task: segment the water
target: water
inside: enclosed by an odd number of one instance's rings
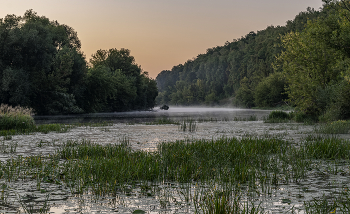
[[[63,124],[82,123],[108,121],[115,123],[145,122],[153,121],[158,118],[167,117],[177,120],[181,120],[185,118],[200,119],[205,119],[207,120],[211,118],[218,120],[232,120],[235,118],[248,118],[251,116],[256,116],[261,119],[263,117],[268,115],[270,111],[266,110],[252,110],[248,109],[228,108],[206,108],[200,107],[196,108],[192,107],[172,107],[168,110],[161,110],[158,108],[156,108],[151,111],[139,111],[125,112],[103,113],[96,113],[77,115],[69,115],[47,116],[33,116],[37,124],[50,123],[65,123]]]
[[[78,127],[71,130],[67,133],[56,133],[24,135],[13,136],[11,140],[2,141],[0,153],[0,160],[4,161],[12,157],[19,155],[25,156],[38,154],[45,155],[51,154],[67,140],[77,140],[86,139],[100,144],[119,143],[124,139],[128,139],[131,147],[135,150],[155,151],[158,143],[187,139],[215,139],[223,137],[234,137],[241,138],[248,135],[253,136],[267,137],[273,135],[289,140],[296,143],[314,131],[314,127],[295,123],[277,124],[263,123],[262,118],[268,115],[270,111],[223,108],[179,108],[171,107],[168,111],[162,110],[114,113],[105,113],[82,115],[35,117],[36,123],[66,123],[108,121],[113,122],[113,126],[99,127]],[[75,195],[64,185],[42,183],[41,190],[46,188],[47,192],[37,191],[37,182],[29,181],[22,181],[7,183],[0,178],[0,185],[8,185],[3,192],[6,196],[7,203],[0,203],[0,213],[18,213],[31,204],[42,207],[49,196],[50,213],[131,213],[135,210],[141,209],[150,213],[193,213],[195,209],[184,201],[185,193],[193,196],[199,187],[195,184],[177,184],[173,183],[149,184],[153,191],[152,196],[146,196],[139,187],[131,188],[129,193],[121,193],[115,197],[97,198],[89,194]],[[271,213],[284,213],[293,208],[302,207],[303,201],[312,199],[313,197],[340,191],[342,185],[350,184],[350,177],[334,175],[329,177],[325,180],[315,176],[307,179],[297,184],[284,185],[271,189],[271,194],[268,198],[262,194],[255,194],[255,200],[262,203],[263,207]],[[184,132],[180,130],[178,125],[146,125],[139,122],[149,122],[162,117],[166,117],[179,122],[190,118],[201,122],[196,123],[197,132]],[[243,121],[252,117],[258,119],[254,121]],[[41,141],[46,142],[43,146],[37,144]],[[15,146],[15,152],[9,151]],[[29,199],[21,204],[24,198]],[[200,187],[210,189],[211,187]],[[332,188],[333,183],[336,187]]]

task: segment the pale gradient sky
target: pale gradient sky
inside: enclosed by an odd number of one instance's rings
[[[300,11],[305,11],[308,6],[318,9],[322,6],[322,0],[97,0],[0,0],[0,18],[4,18],[8,14],[23,15],[26,10],[32,9],[40,15],[67,25],[76,30],[82,43],[82,50],[85,54],[87,59],[99,49],[124,48],[131,50],[131,55],[135,57],[136,63],[140,65],[144,71],[148,71],[151,77],[155,78],[160,71],[170,69],[175,65],[181,64],[201,53],[205,53],[206,49],[217,46],[241,37],[252,31],[262,30],[271,25],[285,25],[286,21],[293,19]]]

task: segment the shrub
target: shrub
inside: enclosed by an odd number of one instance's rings
[[[11,129],[20,130],[32,128],[36,125],[35,124],[33,117],[30,115],[33,115],[33,110],[29,108],[24,108],[19,106],[13,107],[10,106],[6,104],[1,104],[0,109],[0,130],[9,130]]]
[[[269,115],[265,121],[265,122],[270,123],[276,123],[285,122],[289,121],[292,117],[293,113],[288,113],[284,111],[272,111]]]

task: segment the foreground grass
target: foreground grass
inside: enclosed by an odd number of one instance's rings
[[[132,151],[126,141],[119,145],[111,144],[102,146],[88,141],[66,141],[53,155],[43,156],[15,157],[0,163],[0,179],[7,182],[14,182],[19,180],[28,181],[33,180],[37,182],[37,189],[41,190],[41,183],[52,183],[69,187],[72,193],[82,194],[88,192],[98,196],[115,195],[126,191],[126,185],[136,186],[146,182],[161,184],[165,182],[173,182],[179,184],[192,183],[204,185],[209,184],[214,184],[213,189],[203,188],[197,196],[192,196],[186,199],[193,203],[199,213],[259,213],[263,212],[259,206],[248,201],[243,202],[241,196],[242,187],[247,191],[263,194],[271,195],[271,187],[301,181],[309,176],[311,171],[317,169],[319,161],[340,161],[349,163],[350,157],[350,141],[334,138],[323,138],[319,136],[309,136],[304,143],[297,147],[293,146],[288,142],[277,138],[264,139],[247,137],[240,140],[233,138],[224,138],[216,140],[176,141],[178,142],[160,144],[157,152]],[[306,213],[323,213],[316,210],[327,210],[331,207],[340,210],[346,209],[345,204],[350,204],[349,197],[341,196],[334,198],[336,202],[325,199],[318,199],[305,203]]]
[[[335,121],[322,124],[317,128],[315,130],[316,133],[327,134],[349,134],[350,132],[350,121],[340,120],[336,121]]]

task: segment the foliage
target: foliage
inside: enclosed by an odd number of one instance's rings
[[[154,98],[158,95],[155,81],[149,78],[146,72],[141,72],[141,68],[135,62],[134,57],[130,56],[130,51],[126,49],[111,49],[107,51],[99,50],[92,57],[91,61],[92,67],[88,68],[84,55],[80,49],[81,45],[76,32],[68,26],[38,15],[33,10],[27,10],[23,16],[7,15],[4,19],[0,19],[0,102],[15,106],[19,105],[33,108],[37,114],[64,114],[103,111],[123,111],[133,109],[151,109],[155,104]]]
[[[12,15],[8,15],[0,21],[0,102],[15,105],[27,106],[33,108],[38,114],[71,113],[81,112],[81,110],[76,104],[75,97],[79,97],[79,93],[76,89],[82,81],[83,76],[86,71],[86,65],[84,57],[80,50],[81,45],[76,33],[73,29],[66,25],[62,25],[43,16],[39,16],[31,10],[27,10],[23,17]]]
[[[285,90],[286,82],[284,76],[279,72],[275,72],[277,73],[272,73],[266,78],[261,81],[257,86],[255,90],[254,97],[254,102],[256,106],[262,107],[279,106],[284,104],[284,101],[288,98],[286,94],[285,95]]]
[[[288,84],[287,88],[287,92],[289,99],[296,107],[301,112],[311,117],[316,118],[321,115],[319,119],[325,121],[341,119],[345,119],[350,117],[349,109],[350,103],[348,98],[349,94],[349,84],[348,80],[350,56],[350,52],[347,47],[350,41],[350,21],[348,18],[349,12],[347,8],[342,6],[349,5],[349,1],[334,2],[330,1],[325,1],[324,10],[328,15],[308,22],[305,29],[301,32],[292,32],[283,37],[283,45],[285,50],[278,58],[276,65],[276,69],[283,69]]]
[[[287,121],[291,120],[293,116],[293,112],[289,113],[288,113],[284,111],[280,111],[276,110],[271,112],[270,113],[264,122],[273,123],[287,122]]]
[[[311,20],[323,15],[323,11],[318,11],[308,8],[307,12],[302,12],[296,16],[294,20],[288,21],[286,26],[270,26],[263,30],[256,32],[251,32],[242,38],[227,42],[223,46],[219,46],[207,49],[206,54],[200,54],[194,59],[173,67],[171,70],[165,70],[160,73],[156,79],[160,94],[157,98],[158,103],[180,104],[184,105],[203,104],[210,105],[217,104],[219,100],[231,97],[236,97],[237,103],[247,107],[262,106],[274,106],[285,99],[285,95],[277,95],[278,92],[284,92],[283,86],[284,78],[271,77],[269,80],[265,80],[271,74],[277,72],[281,72],[281,70],[274,71],[272,64],[275,60],[276,56],[284,49],[281,45],[281,35],[284,35],[292,31],[299,32],[303,30],[308,19]],[[268,96],[260,99],[255,98],[261,96]],[[259,89],[255,88],[263,81]],[[259,92],[262,87],[265,92]],[[276,85],[269,84],[279,83]]]
[[[319,128],[316,129],[317,134],[318,133],[329,134],[349,134],[350,132],[350,121],[341,120],[337,120],[339,121],[330,122],[323,124],[321,124]]]
[[[283,38],[283,44],[286,50],[280,55],[278,59],[281,63],[287,79],[288,85],[287,91],[290,101],[294,103],[300,111],[317,114],[322,111],[317,105],[317,92],[319,88],[324,89],[331,81],[335,81],[338,77],[340,71],[336,68],[338,60],[341,60],[342,56],[341,52],[332,48],[321,39],[319,38],[330,37],[332,31],[325,26],[323,26],[331,32],[325,32],[325,29],[319,25],[324,23],[321,19],[316,21],[309,22],[306,29],[300,33],[290,33]]]
[[[155,98],[158,94],[158,93],[155,81],[149,78],[147,72],[142,72],[140,67],[136,64],[133,56],[130,56],[130,51],[126,49],[116,50],[118,49],[111,49],[107,50],[99,50],[94,54],[92,56],[90,63],[94,66],[88,71],[86,96],[88,110],[93,112],[100,111],[123,111],[135,109],[149,109],[154,107],[155,103]]]

